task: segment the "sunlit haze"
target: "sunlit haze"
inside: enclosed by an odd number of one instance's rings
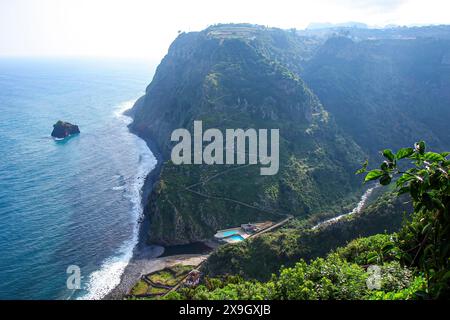
[[[145,0],[0,0],[0,56],[96,56],[119,57],[138,57],[154,60],[160,60],[179,31],[197,31],[215,23],[246,22],[283,28],[304,28],[313,22],[324,22],[337,23],[351,21],[363,22],[371,26],[384,26],[390,24],[405,25],[450,24],[450,3],[445,0],[318,0],[313,1],[265,0],[252,1],[238,0],[217,1],[207,0],[180,1],[176,0],[153,1]]]

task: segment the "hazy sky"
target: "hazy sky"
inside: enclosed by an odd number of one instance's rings
[[[450,24],[450,1],[446,0],[265,0],[85,0],[0,0],[0,55],[57,56],[99,56],[122,57],[143,57],[153,60],[161,59],[176,36],[178,30],[187,31],[201,30],[211,24],[231,22],[247,22],[284,28],[305,28],[310,22],[333,22],[359,21],[372,25],[383,26],[387,24]]]

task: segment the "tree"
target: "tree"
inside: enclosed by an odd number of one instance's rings
[[[414,212],[411,222],[406,224],[399,233],[399,246],[402,252],[402,263],[409,266],[415,267],[424,274],[428,284],[428,295],[433,298],[450,298],[450,217],[449,213],[450,201],[450,162],[447,158],[450,153],[426,152],[426,143],[422,141],[415,144],[413,148],[402,148],[396,154],[389,149],[384,150],[382,154],[386,160],[381,164],[379,169],[374,169],[368,172],[365,177],[365,182],[376,180],[382,185],[388,185],[395,182],[398,194],[409,194],[413,200]],[[357,173],[367,172],[368,160],[362,167]],[[404,164],[405,160],[410,163]]]

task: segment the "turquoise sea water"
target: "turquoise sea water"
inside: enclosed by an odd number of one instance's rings
[[[130,257],[132,249],[137,240],[137,222],[142,210],[140,192],[145,175],[152,169],[156,161],[143,141],[130,133],[127,128],[130,119],[120,114],[143,93],[153,74],[151,63],[103,60],[0,59],[0,299],[41,299],[100,298],[119,282],[120,276]],[[52,126],[59,119],[78,124],[82,134],[57,142],[50,137]],[[81,268],[82,290],[73,291],[66,288],[66,270],[69,265],[77,265]]]

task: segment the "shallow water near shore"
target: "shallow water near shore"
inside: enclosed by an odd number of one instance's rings
[[[119,283],[121,275],[131,257],[133,249],[138,240],[138,220],[142,212],[141,192],[146,175],[155,167],[156,160],[144,141],[128,131],[127,124],[132,120],[122,114],[144,91],[152,76],[151,63],[121,61],[0,59],[0,254],[0,299],[100,299]],[[52,126],[58,119],[78,124],[82,133],[59,142],[50,137]],[[81,268],[81,290],[67,290],[67,268],[70,264]]]

